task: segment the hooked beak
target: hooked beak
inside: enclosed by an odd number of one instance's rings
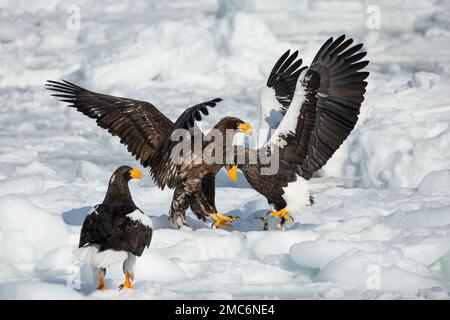
[[[238,166],[234,165],[228,169],[228,173],[230,180],[234,181],[235,183],[237,180],[237,167]]]
[[[252,126],[248,123],[240,123],[238,127],[239,131],[243,132],[244,134],[251,135],[252,133]]]
[[[131,170],[130,169],[130,174],[131,178],[137,179],[141,179],[142,178],[142,174],[140,170],[136,167]]]

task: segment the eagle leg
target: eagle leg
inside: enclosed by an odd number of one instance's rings
[[[230,226],[232,225],[227,222],[235,221],[239,219],[239,217],[227,216],[225,216],[219,213],[215,213],[209,215],[213,220],[214,221],[212,227],[215,226],[213,227],[219,228],[223,226],[224,227],[232,227]]]
[[[131,279],[129,275],[127,273],[125,276],[125,282],[119,286],[119,290],[122,290],[124,288],[132,289],[134,287],[131,281]]]
[[[286,208],[284,208],[275,212],[271,212],[269,215],[272,217],[281,217],[283,223],[289,220],[290,220],[294,221],[293,217],[288,214]]]
[[[98,290],[105,291],[107,289],[105,284],[103,275],[100,275],[99,278]]]
[[[126,260],[123,263],[123,272],[125,275],[125,282],[119,286],[119,290],[123,289],[124,288],[132,289],[133,287],[132,281],[134,278],[134,268],[136,261],[136,256],[130,252],[128,252],[128,256]]]
[[[192,192],[183,184],[181,184],[176,187],[174,192],[169,215],[169,226],[174,229],[180,229],[183,225],[188,226],[186,222],[185,212],[189,206],[190,201],[192,196]]]

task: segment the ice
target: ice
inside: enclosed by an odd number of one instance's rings
[[[0,119],[0,298],[61,299],[250,299],[309,299],[449,299],[450,281],[449,261],[450,249],[450,56],[450,4],[445,1],[401,1],[325,0],[239,1],[235,0],[105,1],[100,4],[92,0],[11,1],[0,0],[0,95],[2,102]],[[258,94],[277,58],[288,49],[297,50],[307,66],[325,39],[343,33],[362,42],[370,60],[368,86],[358,123],[347,140],[317,176],[346,183],[314,194],[314,205],[304,208],[283,233],[274,230],[275,222],[270,220],[271,231],[262,231],[262,223],[254,218],[264,216],[270,209],[265,199],[249,187],[241,172],[236,183],[230,182],[223,170],[217,177],[216,204],[220,213],[241,216],[231,230],[211,230],[211,222],[198,221],[189,211],[187,220],[191,227],[180,231],[170,230],[167,221],[172,190],[158,190],[143,167],[144,179],[129,184],[136,205],[153,220],[154,231],[151,246],[137,259],[135,290],[116,290],[124,278],[120,262],[107,271],[108,293],[96,292],[90,269],[79,262],[73,252],[77,248],[82,222],[91,208],[103,200],[111,173],[120,165],[140,166],[114,136],[96,126],[95,122],[52,98],[42,85],[48,79],[67,79],[95,91],[150,101],[173,121],[188,106],[217,97],[225,99],[199,125],[207,131],[224,115],[236,116],[251,123],[257,132],[259,116]],[[77,26],[72,19],[78,9],[81,15]],[[375,21],[379,12],[381,21],[378,26]]]
[[[22,279],[26,278],[26,274],[15,267],[12,263],[8,262],[8,260],[4,258],[0,258],[0,283],[15,281],[18,281]]]
[[[0,248],[0,256],[16,263],[21,263],[34,261],[46,252],[52,249],[59,244],[63,244],[69,239],[68,229],[60,217],[47,212],[18,196],[4,196],[0,198],[0,230],[2,230],[2,239]]]
[[[386,291],[397,291],[414,294],[417,294],[419,289],[439,287],[441,286],[440,282],[415,272],[404,270],[392,264],[389,257],[385,257],[390,253],[369,254],[363,251],[353,251],[338,258],[323,267],[315,277],[314,281],[324,282],[328,281],[335,282],[361,290],[372,290],[376,289]]]
[[[342,241],[338,240],[330,241],[320,239],[316,241],[307,241],[295,244],[290,249],[290,254],[293,260],[300,265],[309,268],[321,268],[331,261],[354,249],[359,249],[364,251],[373,252],[380,251],[383,249],[382,244],[375,242],[366,242],[360,241],[356,242],[350,241]]]
[[[253,242],[252,248],[257,257],[262,260],[266,257],[271,255],[280,254],[285,254],[289,253],[291,246],[297,243],[301,243],[309,241],[314,241],[318,238],[318,234],[312,231],[307,230],[303,231],[295,230],[290,230],[280,234],[279,232],[273,231],[261,234],[259,231],[259,236],[257,240]]]
[[[427,194],[440,194],[444,195],[450,193],[450,170],[443,170],[439,171],[435,171],[431,172],[425,176],[418,186],[418,190],[422,193]]]
[[[2,284],[0,286],[0,296],[4,299],[12,300],[15,299],[21,299],[30,300],[34,299],[47,300],[76,300],[81,299],[84,297],[72,289],[60,284],[56,284],[49,282],[14,282],[16,283]]]
[[[170,281],[180,281],[184,280],[188,278],[186,271],[177,264],[170,259],[156,251],[147,251],[142,257],[137,260],[136,268],[136,272],[148,281],[155,281],[159,282]]]
[[[23,177],[15,179],[3,181],[0,181],[0,195],[19,194],[29,194],[38,193],[42,188],[42,181],[32,176],[27,177]]]
[[[63,280],[64,284],[73,265],[77,263],[76,257],[74,253],[76,247],[72,245],[63,245],[46,253],[42,258],[38,260],[35,266],[34,272],[41,278],[47,280],[59,280],[59,281]]]

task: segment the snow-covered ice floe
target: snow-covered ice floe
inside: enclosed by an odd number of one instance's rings
[[[377,298],[448,299],[450,284],[450,139],[450,3],[443,1],[410,2],[375,1],[372,8],[364,0],[342,1],[224,1],[216,0],[155,2],[141,1],[77,1],[81,20],[73,19],[73,1],[0,1],[0,95],[2,102],[0,119],[0,298],[56,298],[60,299],[131,298],[147,299],[258,298]],[[221,212],[242,216],[233,231],[216,230],[188,215],[188,220],[193,230],[175,231],[168,228],[167,219],[171,190],[159,191],[148,178],[130,186],[136,204],[151,217],[155,231],[151,246],[137,262],[135,290],[96,292],[89,269],[79,263],[74,255],[82,222],[94,204],[101,203],[111,172],[121,164],[137,165],[118,140],[96,126],[94,122],[52,99],[43,87],[45,80],[65,78],[97,91],[150,101],[173,119],[186,107],[217,96],[224,98],[224,107],[216,108],[200,125],[207,130],[225,113],[258,123],[258,93],[275,61],[287,48],[298,49],[307,65],[325,39],[343,33],[364,43],[370,60],[367,92],[357,127],[320,173],[324,177],[358,177],[359,181],[316,194],[314,205],[297,214],[286,232],[264,231],[254,215],[262,215],[270,209],[264,199],[240,180],[239,185],[228,182],[223,172],[219,173],[216,203]],[[107,287],[119,286],[123,277],[119,263],[107,273]],[[372,24],[377,7],[381,16],[381,25]]]

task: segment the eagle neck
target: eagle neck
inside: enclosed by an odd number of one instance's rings
[[[222,121],[221,121],[215,125],[213,129],[220,132],[222,141],[221,140],[223,155],[223,159],[225,160],[228,151],[227,150],[231,148],[235,149],[234,148],[233,143],[233,139],[236,132],[234,129],[227,128],[227,124]],[[230,137],[230,132],[232,132],[232,134]],[[231,153],[234,150],[230,150]]]
[[[131,195],[128,184],[123,177],[116,177],[120,175],[113,175],[109,183],[107,192],[103,203],[115,203],[130,204],[134,204]]]

